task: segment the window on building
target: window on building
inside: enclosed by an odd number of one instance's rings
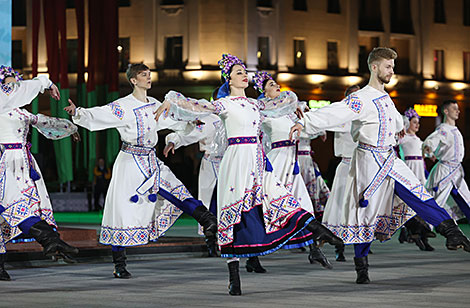
[[[26,0],[14,0],[16,1],[12,1],[12,26],[26,26]]]
[[[390,9],[391,31],[393,33],[414,34],[413,25],[412,21],[411,14],[410,0],[395,0],[390,2]]]
[[[131,5],[131,1],[129,0],[119,0],[118,2],[118,6],[121,7],[130,7]]]
[[[434,0],[434,22],[437,23],[446,23],[446,18],[445,9],[444,0]]]
[[[272,7],[272,0],[257,0],[256,4],[258,8],[259,7]]]
[[[444,79],[444,50],[434,50],[434,59],[433,57],[434,63],[434,78],[438,80],[440,80]]]
[[[391,38],[390,43],[392,47],[398,54],[398,59],[395,60],[395,66],[394,70],[396,74],[403,74],[405,75],[410,74],[411,70],[410,69],[410,39],[395,38]]]
[[[463,53],[464,71],[464,80],[468,82],[470,81],[470,51],[468,51]]]
[[[464,26],[470,26],[470,0],[463,0],[463,22]]]
[[[127,38],[119,38],[119,44],[117,48],[118,50],[118,61],[119,71],[124,73],[127,69],[129,64],[130,56],[130,38],[126,37]]]
[[[359,72],[361,73],[365,73],[369,72],[367,61],[368,56],[372,49],[379,46],[379,37],[363,36],[359,36],[358,40],[359,48]]]
[[[341,13],[340,7],[340,3],[339,0],[328,0],[327,3],[327,11],[328,13],[339,14]]]
[[[298,69],[305,69],[306,65],[305,41],[306,40],[296,40],[298,39],[294,40],[294,67]]]
[[[257,49],[258,66],[261,68],[266,68],[270,66],[269,39],[269,37],[258,37],[258,51]]]
[[[174,37],[167,37],[165,44],[165,57],[164,64],[165,68],[181,68],[183,65],[182,59],[183,45],[183,36],[176,36]]]
[[[16,69],[23,69],[23,55],[22,44],[22,40],[12,40],[12,56],[11,63],[13,68]]]
[[[381,10],[380,1],[370,0],[360,0],[359,21],[359,30],[374,31],[383,31],[383,26],[381,16]]]
[[[329,41],[328,43],[327,41],[327,53],[328,69],[331,70],[336,70],[339,68],[338,55],[338,43],[333,41]]]
[[[184,0],[163,0],[159,3],[162,5],[182,5],[184,4]]]
[[[68,67],[68,72],[71,73],[76,73],[77,71],[78,44],[78,40],[76,39],[68,39],[66,43],[67,43],[67,47]]]
[[[307,11],[307,1],[305,0],[294,0],[293,3],[293,9],[299,11]]]
[[[75,0],[66,0],[66,7],[67,9],[71,8],[69,9],[75,8]]]

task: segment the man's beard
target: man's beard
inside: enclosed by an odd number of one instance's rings
[[[378,79],[384,84],[388,84],[390,81],[392,76],[390,76],[390,77],[387,81],[386,76],[384,76],[380,74],[378,74]]]

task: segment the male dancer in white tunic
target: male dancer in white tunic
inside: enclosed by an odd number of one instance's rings
[[[323,223],[326,225],[336,225],[341,222],[343,205],[344,207],[345,197],[346,183],[352,156],[357,144],[352,138],[351,133],[351,121],[338,127],[329,130],[334,132],[334,148],[335,156],[342,159],[336,170],[330,195],[325,206],[323,217]],[[336,247],[336,261],[341,262],[347,261],[344,255],[344,245]],[[361,88],[357,85],[355,85],[348,87],[345,92],[345,97],[349,96],[350,94],[359,90]]]
[[[225,130],[221,119],[215,115],[209,115],[200,120],[203,123],[188,123],[187,127],[183,130],[178,130],[167,135],[165,140],[167,145],[164,149],[164,154],[166,158],[170,150],[174,155],[174,150],[183,146],[187,146],[195,143],[199,143],[199,150],[205,153],[201,161],[198,179],[198,197],[202,202],[212,213],[217,214],[217,209],[216,198],[214,195],[217,181],[218,171],[222,156],[217,153],[217,146],[215,146],[214,141],[216,134],[220,133],[220,130]],[[208,250],[209,257],[217,257],[216,243],[214,237],[213,242],[208,242],[212,238],[206,238],[206,242]]]
[[[169,120],[157,123],[152,115],[161,103],[146,94],[151,87],[150,69],[145,64],[132,64],[127,71],[127,77],[134,89],[132,94],[104,106],[91,108],[78,108],[70,101],[70,106],[64,109],[72,116],[74,123],[93,131],[116,127],[123,143],[114,165],[111,181],[106,198],[100,237],[100,243],[112,246],[113,263],[115,263],[114,278],[130,278],[131,274],[126,269],[125,247],[147,244],[150,241],[155,241],[167,231],[184,211],[195,218],[203,227],[206,236],[215,238],[217,227],[216,217],[208,211],[200,201],[193,198],[187,189],[163,163],[156,156],[155,146],[158,140],[158,130],[169,127],[177,122]],[[157,199],[157,193],[161,198]]]
[[[426,184],[427,189],[434,197],[437,203],[446,210],[455,219],[461,219],[465,216],[470,224],[470,192],[464,178],[464,171],[461,163],[464,156],[464,144],[462,135],[457,127],[455,122],[458,118],[460,113],[458,103],[454,100],[446,100],[441,107],[441,111],[444,121],[431,135],[426,138],[423,145],[423,150],[426,156],[430,157],[433,156],[437,157],[438,162],[432,169]]]
[[[375,49],[369,54],[368,63],[371,74],[369,84],[362,89],[350,95],[338,104],[333,104],[317,111],[305,113],[305,129],[307,133],[312,133],[341,125],[351,121],[353,139],[359,142],[352,159],[348,179],[343,215],[341,225],[327,225],[334,233],[343,238],[345,244],[354,244],[357,278],[356,283],[362,284],[370,282],[368,275],[368,261],[367,257],[371,242],[376,239],[383,241],[389,239],[395,231],[415,214],[407,205],[411,207],[424,219],[436,227],[437,231],[447,238],[446,245],[448,249],[455,250],[462,247],[470,253],[470,242],[450,217],[445,210],[438,206],[432,197],[404,162],[397,158],[392,147],[396,142],[395,135],[403,131],[403,121],[389,95],[385,92],[384,85],[388,83],[393,75],[394,61],[398,55],[392,49],[380,47]],[[394,194],[398,195],[406,204],[397,202]],[[299,129],[299,123],[292,128],[292,134]]]

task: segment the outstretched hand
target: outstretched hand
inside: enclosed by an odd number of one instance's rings
[[[405,136],[406,133],[404,129],[398,133],[398,138],[401,139]]]
[[[423,151],[423,157],[428,158],[433,162],[437,161],[436,160],[436,158],[433,153],[431,148],[427,146],[424,146]]]
[[[301,130],[302,132],[303,126],[301,124],[297,123],[291,128],[289,136],[289,138],[292,142],[294,138],[294,135],[297,131],[297,136],[300,136]]]
[[[50,88],[49,89],[49,93],[52,98],[58,101],[60,100],[60,92],[58,88],[55,84],[52,84]]]
[[[301,119],[305,116],[304,115],[300,107],[297,107],[296,111],[295,112],[296,116],[300,119]]]
[[[161,106],[154,112],[155,116],[155,120],[158,122],[159,119],[162,114],[164,115],[164,118],[166,118],[169,112],[170,108],[170,104],[169,102],[165,100]]]
[[[175,153],[174,150],[175,147],[174,143],[170,142],[165,146],[165,147],[163,151],[164,156],[167,157],[168,157],[169,152],[171,151],[173,155]]]
[[[76,107],[72,100],[68,98],[69,106],[65,107],[64,110],[65,111],[70,115],[73,116],[75,116],[76,112]]]
[[[77,132],[73,134],[72,135],[72,140],[75,142],[79,142],[81,141],[81,137],[79,133]]]

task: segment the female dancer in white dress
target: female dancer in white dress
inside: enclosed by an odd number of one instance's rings
[[[245,90],[248,86],[248,78],[244,64],[235,56],[224,54],[221,61],[219,61],[225,81],[218,93],[219,98],[224,92],[230,95],[212,102],[187,98],[179,93],[171,91],[166,95],[164,103],[156,112],[157,121],[163,113],[182,121],[191,121],[210,113],[218,114],[223,119],[228,139],[228,147],[224,154],[219,170],[218,189],[218,238],[222,257],[229,258],[228,263],[230,278],[229,295],[241,295],[241,287],[239,273],[239,257],[248,257],[269,254],[280,248],[305,228],[312,232],[316,240],[332,244],[341,243],[341,240],[324,227],[309,213],[301,208],[300,204],[288,191],[272,172],[272,168],[265,159],[260,137],[262,113],[281,116],[295,112],[298,98],[291,92],[285,92],[274,102],[270,102],[267,107],[263,102],[245,97]]]
[[[158,130],[170,127],[176,123],[170,119],[157,123],[153,117],[153,113],[161,103],[146,94],[151,87],[150,69],[145,64],[132,64],[127,71],[127,77],[134,89],[132,94],[104,106],[91,108],[78,108],[70,101],[70,106],[65,108],[76,124],[93,131],[116,128],[121,136],[122,146],[114,164],[112,177],[106,197],[99,243],[112,246],[113,261],[115,265],[114,278],[130,278],[131,274],[126,269],[125,247],[143,245],[156,240],[166,232],[184,211],[194,217],[204,228],[205,235],[214,238],[217,230],[216,217],[207,210],[199,200],[194,199],[187,189],[163,163],[156,156],[155,146],[158,140]]]
[[[301,205],[303,209],[315,216],[315,211],[309,193],[300,173],[297,153],[298,141],[291,141],[289,138],[290,129],[299,119],[294,113],[276,118],[265,118],[262,124],[262,129],[270,143],[268,146],[271,150],[267,153],[267,157],[272,165],[274,174],[285,186],[288,189]],[[254,81],[254,87],[262,94],[257,98],[265,101],[271,99],[275,99],[281,95],[280,86],[273,79],[269,73],[262,71],[255,74]],[[296,248],[300,248],[308,244],[310,249],[308,258],[311,264],[318,263],[331,270],[332,266],[323,253],[315,244],[311,237],[311,233],[303,231],[297,237],[303,240],[298,243],[293,242],[284,246],[285,249]],[[305,241],[308,237],[310,241]]]
[[[30,152],[30,145],[27,140],[30,125],[37,128],[41,134],[50,139],[60,139],[76,133],[77,127],[67,120],[48,117],[40,114],[34,115],[23,109],[16,108],[0,114],[0,267],[0,280],[10,280],[8,273],[4,270],[5,252],[6,254],[5,244],[22,233],[31,235],[44,249],[45,255],[62,257],[68,262],[74,262],[72,255],[78,253],[78,249],[63,242],[53,227],[56,227],[51,205],[44,180],[37,164]],[[3,93],[8,93],[15,98],[12,105],[27,105],[40,92],[53,83],[46,78],[29,82],[20,81],[20,75],[10,68],[2,66],[0,70],[0,80]]]
[[[406,164],[424,186],[426,183],[425,166],[422,154],[422,146],[423,142],[416,134],[419,130],[419,116],[413,108],[408,108],[404,114],[404,120],[406,132],[405,136],[399,140],[399,147],[403,156],[402,158]],[[435,233],[433,233],[426,223],[419,216],[415,216],[404,224],[406,228],[402,228],[399,239],[402,244],[408,237],[410,241],[416,243],[420,250],[427,251],[432,251],[435,249],[428,243],[428,237],[436,237]]]

